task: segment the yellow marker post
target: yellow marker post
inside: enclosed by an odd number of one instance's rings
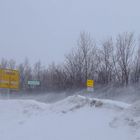
[[[94,80],[88,79],[87,82],[87,91],[89,92],[93,92],[94,90]]]
[[[87,87],[94,87],[94,80],[87,80]]]

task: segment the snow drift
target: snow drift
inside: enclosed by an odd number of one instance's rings
[[[129,114],[129,111],[134,108],[137,104],[131,105],[120,102],[108,100],[103,100],[94,98],[90,98],[77,95],[73,96],[69,96],[68,98],[52,104],[46,104],[31,100],[0,100],[0,138],[3,140],[17,140],[15,139],[26,140],[28,139],[33,140],[47,140],[45,139],[54,140],[97,140],[136,140],[140,138],[139,132],[139,128],[133,134],[133,131],[130,131],[128,125],[124,125],[123,127],[119,127],[124,120],[114,119],[118,118],[124,114]],[[137,107],[136,111],[139,109]]]

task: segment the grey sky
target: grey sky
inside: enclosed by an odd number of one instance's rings
[[[18,62],[22,62],[26,56],[28,57],[31,63],[41,60],[45,64],[51,63],[53,61],[58,62],[62,62],[64,58],[64,54],[68,53],[75,45],[81,31],[85,31],[90,32],[93,37],[98,41],[106,38],[111,36],[115,36],[119,33],[126,31],[132,31],[139,35],[140,23],[140,0],[1,0],[0,3],[0,58],[4,57],[9,59],[13,58]]]

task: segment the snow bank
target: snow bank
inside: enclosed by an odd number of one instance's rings
[[[54,140],[95,140],[133,140],[137,140],[140,136],[129,133],[128,129],[123,127],[119,128],[115,127],[112,127],[110,123],[112,119],[125,110],[131,106],[124,103],[107,100],[103,100],[75,95],[77,96],[70,96],[67,98],[58,102],[51,104],[46,104],[31,100],[0,100],[0,139],[5,140],[17,140],[15,139],[26,140],[28,139],[33,140],[47,140],[45,139]]]
[[[133,130],[133,134],[134,133],[139,136],[138,137],[140,140],[140,101],[138,101],[134,103],[127,108],[115,117],[110,124],[110,126],[115,128],[120,127],[128,127]]]
[[[44,103],[42,103],[32,100],[0,100],[0,115],[1,113],[0,118],[2,119],[7,118],[16,119],[20,118],[24,116],[25,118],[25,116],[28,117],[32,115],[36,115],[40,113],[41,112],[45,111],[48,107],[48,105]]]
[[[116,110],[122,110],[127,108],[131,105],[128,104],[116,101],[108,100],[98,99],[94,98],[90,98],[78,95],[73,95],[75,96],[70,96],[63,100],[53,104],[50,108],[51,111],[59,113],[58,112],[66,113],[70,111],[74,111],[80,109],[84,107],[99,107],[111,109]]]
[[[3,113],[10,112],[12,113],[10,114],[14,114],[16,113],[20,115],[24,114],[29,116],[33,114],[37,115],[38,114],[41,112],[56,113],[66,113],[71,111],[75,111],[82,108],[87,107],[99,107],[111,109],[116,110],[122,110],[127,108],[131,105],[124,103],[115,101],[107,100],[103,100],[94,98],[90,98],[78,95],[73,95],[75,96],[70,96],[62,100],[52,104],[47,104],[32,100],[0,100],[0,113],[5,114]]]
[[[129,115],[133,115],[133,117],[140,117],[140,101],[138,101],[136,102],[130,106],[127,110],[127,112]]]

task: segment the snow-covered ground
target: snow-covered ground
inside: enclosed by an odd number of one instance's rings
[[[132,105],[120,102],[108,100],[95,99],[76,95],[74,96],[70,96],[62,100],[55,103],[49,104],[42,103],[32,100],[0,100],[0,140],[140,140],[140,101]]]

